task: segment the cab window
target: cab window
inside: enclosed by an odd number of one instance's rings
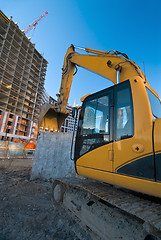
[[[152,111],[153,116],[156,118],[161,118],[161,104],[159,99],[147,88],[146,88],[150,103]]]
[[[82,135],[85,134],[89,134],[102,133],[109,134],[109,96],[104,96],[87,102],[85,109],[84,116],[82,131]]]
[[[130,83],[128,86],[121,89],[117,89],[116,92],[116,106],[115,115],[116,119],[115,132],[115,141],[131,137],[134,135],[133,113],[132,100],[131,92],[130,87]]]
[[[85,153],[105,144],[107,144],[110,140],[111,136],[110,131],[110,95],[109,91],[106,90],[105,92],[98,93],[92,97],[94,98],[92,99],[86,100],[83,106],[79,121],[78,131],[80,131],[79,138],[79,140],[77,144],[77,149],[79,156],[83,155]]]

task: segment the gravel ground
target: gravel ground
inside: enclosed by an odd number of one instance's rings
[[[45,181],[38,179],[34,180],[30,180],[32,161],[28,161],[28,159],[19,160],[0,160],[0,240],[91,240],[98,239],[98,236],[91,232],[89,228],[84,226],[86,225],[90,227],[86,222],[80,226],[77,219],[68,212],[60,205],[55,205],[52,200],[51,195],[52,185],[52,181]],[[103,219],[107,219],[108,225],[106,230],[108,235],[108,239],[126,239],[130,240],[135,239],[143,239],[146,234],[142,228],[142,224],[128,217],[122,213],[107,205],[107,206],[99,202],[96,203],[86,208],[88,208],[84,214],[89,212],[89,216],[91,216],[90,222],[97,216],[97,225],[102,226],[102,233],[104,224]],[[81,206],[82,202],[80,197],[79,192],[74,194],[79,205]],[[95,210],[97,207],[97,215],[95,211]],[[85,219],[88,219],[87,215]],[[97,231],[98,226],[96,226]]]
[[[17,170],[8,168],[2,169],[1,167],[0,172],[0,240],[27,240],[31,239],[46,240],[55,239],[66,240],[89,239],[86,234],[69,214],[60,206],[54,206],[51,197],[51,182],[47,181],[46,182],[38,180],[32,181],[30,180],[30,176],[31,168],[25,168]]]

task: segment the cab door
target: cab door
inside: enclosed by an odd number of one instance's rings
[[[112,149],[113,139],[113,87],[101,91],[86,98],[82,107],[82,110],[79,122],[79,128],[77,136],[76,145],[76,164],[79,175],[83,171],[83,175],[88,176],[84,172],[86,168],[88,173],[91,168],[95,173],[100,170],[106,172],[113,172],[113,153]],[[81,171],[82,167],[84,170]]]
[[[131,177],[137,179],[141,179],[153,181],[155,180],[155,174],[154,170],[155,170],[153,154],[152,131],[153,126],[152,115],[148,98],[146,90],[143,81],[128,80],[116,86],[114,92],[114,97],[115,101],[114,108],[114,119],[115,123],[114,130],[114,141],[113,145],[114,155],[114,170],[117,181],[116,184],[121,184],[128,188],[129,180],[124,184],[120,182],[126,179],[120,176],[126,176]],[[136,182],[134,186],[132,187],[136,186]],[[141,185],[138,187],[138,190]]]

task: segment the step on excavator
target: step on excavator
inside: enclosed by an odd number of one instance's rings
[[[54,130],[58,130],[67,115],[66,108],[74,72],[77,67],[82,67],[106,78],[111,81],[114,85],[101,91],[91,94],[82,98],[82,105],[79,109],[75,108],[73,112],[73,116],[79,115],[78,125],[76,134],[74,150],[74,160],[76,173],[85,179],[72,178],[56,179],[53,184],[53,191],[52,195],[55,202],[60,203],[82,222],[92,232],[91,239],[161,239],[161,140],[161,105],[159,96],[150,86],[144,74],[136,64],[135,62],[130,60],[126,54],[112,50],[108,52],[85,48],[83,54],[76,52],[75,48],[72,44],[68,49],[64,59],[61,85],[57,101],[54,107],[48,106],[42,111],[39,126],[51,128],[49,123],[52,119],[54,123]],[[124,231],[120,232],[121,224],[123,224]],[[54,118],[50,117],[50,112],[54,112]]]

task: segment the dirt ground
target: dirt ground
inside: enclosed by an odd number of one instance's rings
[[[13,169],[7,167],[3,168],[1,166],[0,171],[0,240],[24,240],[28,239],[39,240],[46,240],[55,239],[66,240],[89,239],[84,231],[66,211],[60,206],[54,206],[51,197],[51,187],[52,185],[50,181],[43,181],[37,180],[31,181],[30,176],[31,168]]]

